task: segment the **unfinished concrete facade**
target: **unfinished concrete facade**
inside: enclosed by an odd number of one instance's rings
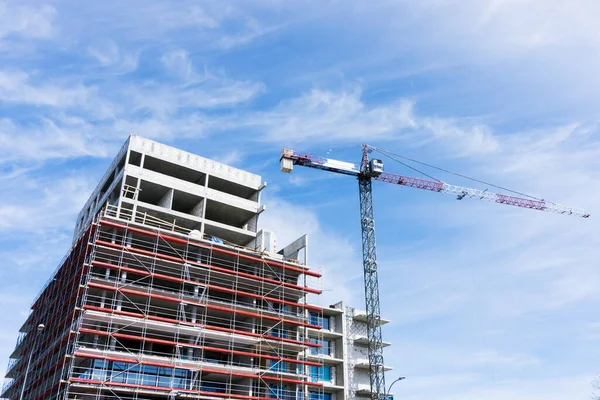
[[[323,309],[322,313],[316,312],[309,313],[311,323],[322,327],[322,329],[308,328],[309,340],[314,343],[318,343],[322,346],[307,349],[309,360],[323,363],[323,367],[311,367],[311,381],[323,383],[323,400],[371,400],[369,372],[368,343],[367,332],[367,319],[366,312],[352,307],[346,306],[342,301]],[[390,321],[381,319],[381,325],[386,324]],[[391,343],[383,342],[384,346],[388,347]],[[385,367],[385,371],[390,371],[392,367]]]
[[[257,399],[278,398],[282,399],[323,398],[323,383],[311,380],[311,367],[321,367],[320,361],[310,359],[311,348],[320,348],[321,344],[309,339],[308,331],[321,332],[312,315],[322,316],[322,307],[306,304],[307,294],[321,294],[318,282],[320,275],[296,259],[302,245],[297,244],[277,255],[268,232],[257,232],[258,216],[264,208],[260,204],[260,191],[264,186],[258,176],[133,135],[125,144],[78,216],[72,248],[34,302],[10,359],[2,398],[17,399],[23,389],[25,399]]]
[[[260,204],[260,192],[266,185],[261,182],[260,176],[153,141],[132,135],[119,153],[78,216],[75,232],[75,238],[81,235],[101,209],[108,204],[116,207],[117,212],[130,212],[137,223],[148,224],[173,223],[187,231],[199,231],[203,237],[214,236],[237,245],[251,247],[256,237],[258,216],[265,209]]]

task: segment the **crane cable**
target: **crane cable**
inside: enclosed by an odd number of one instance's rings
[[[403,159],[423,165],[432,168],[467,179],[499,189],[516,194],[540,201],[546,201],[544,200],[521,192],[515,191],[510,189],[477,179],[458,173],[423,162],[404,156],[400,155],[381,149],[377,148],[373,146],[368,146],[372,149],[404,165],[407,165],[391,156],[392,155]],[[433,179],[430,175],[423,174]],[[414,170],[419,171],[414,168],[408,167]]]
[[[442,183],[444,182],[430,175],[411,166],[393,157],[378,150],[375,151],[377,151],[383,155],[407,167],[408,168],[413,170],[438,182]]]

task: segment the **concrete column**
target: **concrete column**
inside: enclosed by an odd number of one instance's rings
[[[117,293],[116,301],[116,305],[115,310],[117,311],[121,311],[122,307],[122,301],[123,297],[121,293]]]
[[[204,237],[205,231],[205,223],[204,221],[206,217],[206,213],[207,201],[205,198],[203,202],[202,200],[202,208],[201,215],[199,215],[203,220],[200,231],[201,231],[202,236]],[[208,183],[210,178],[209,174],[206,174],[205,181],[205,188],[208,188]]]
[[[123,180],[122,178],[121,183],[119,186],[119,197],[118,195],[119,200],[117,204],[117,216],[120,216],[122,201],[121,199],[123,192],[126,179],[126,174],[123,174]],[[124,170],[129,163],[130,153],[131,151],[128,143],[128,148],[125,155],[124,166]]]
[[[188,357],[188,359],[193,360],[194,358],[194,349],[195,348],[191,347],[187,349]],[[193,344],[194,344],[194,340],[195,339],[191,338],[189,340],[188,338],[188,343]]]
[[[137,177],[136,187],[135,191],[134,198],[133,197],[134,202],[132,210],[131,220],[135,222],[135,216],[137,212],[138,199],[141,183],[141,177]],[[143,169],[145,160],[145,153],[141,153],[140,165],[140,169],[144,170]],[[125,174],[123,177],[123,182],[125,182]],[[142,175],[141,173],[140,176]]]
[[[192,323],[196,323],[197,315],[197,308],[196,306],[192,306],[191,315],[191,321]]]
[[[174,189],[170,189],[159,201],[157,205],[160,207],[166,208],[170,210],[172,207],[174,193]]]
[[[96,333],[93,337],[93,348],[96,349],[98,348],[99,339],[99,335],[97,334]],[[95,327],[96,330],[100,330],[100,324],[96,324]]]
[[[104,289],[101,293],[100,303],[100,307],[103,308],[105,307],[106,298],[107,294],[107,291],[105,290]]]
[[[249,230],[252,232],[257,232],[258,224],[258,220],[259,214],[254,215],[256,216],[251,217],[247,223],[245,225],[245,229]]]
[[[122,308],[122,304],[123,296],[121,293],[117,292],[116,309],[118,311],[120,311]],[[124,271],[121,273],[121,277],[120,281],[123,283],[127,282],[126,281],[127,273],[128,272]]]
[[[125,241],[125,246],[127,247],[131,247],[132,243],[132,234],[133,233],[129,232],[126,234]]]
[[[191,210],[190,214],[194,216],[203,217],[205,199],[203,199]]]

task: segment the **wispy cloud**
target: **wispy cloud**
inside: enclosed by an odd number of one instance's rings
[[[99,40],[88,46],[88,51],[89,55],[98,61],[102,67],[107,68],[109,72],[116,74],[123,74],[130,73],[136,70],[139,64],[139,52],[128,52],[124,51],[113,41],[109,39],[105,39],[103,40]]]
[[[215,156],[214,159],[224,164],[229,165],[235,165],[241,162],[244,158],[245,154],[238,150],[233,150],[224,154]]]
[[[55,179],[51,179],[47,176],[42,175],[36,179],[29,179],[13,182],[9,185],[4,186],[5,197],[0,203],[0,232],[7,233],[23,232],[35,235],[43,235],[47,229],[56,228],[59,221],[63,224],[63,228],[71,228],[71,219],[84,203],[93,187],[93,183],[84,177],[70,177]]]
[[[180,78],[185,81],[193,81],[199,78],[195,72],[191,61],[187,52],[182,50],[166,53],[161,57],[161,61],[168,70],[172,73]]]
[[[38,106],[47,106],[60,108],[85,107],[86,104],[94,94],[94,87],[87,87],[80,83],[75,85],[71,82],[39,82],[40,81],[46,81],[40,76],[37,77],[37,82],[33,82],[32,76],[26,72],[20,71],[6,71],[0,71],[0,95],[5,103],[9,103],[24,104]]]
[[[13,2],[2,1],[0,4],[0,45],[2,40],[13,36],[32,39],[46,38],[50,37],[55,33],[56,29],[53,22],[56,13],[56,9],[49,5],[40,5],[42,6],[24,4],[20,4]]]
[[[399,98],[383,103],[370,104],[365,101],[361,87],[356,85],[350,89],[337,91],[314,89],[295,98],[284,100],[269,111],[234,118],[230,123],[233,128],[237,123],[265,133],[261,137],[263,141],[293,144],[351,143],[356,144],[362,141],[401,142],[414,147],[433,143],[445,147],[446,151],[458,156],[493,153],[499,149],[499,143],[489,127],[472,119],[446,118],[420,114],[417,110],[415,102],[406,98]]]
[[[110,138],[115,138],[114,134],[104,138],[93,135],[100,131],[84,122],[77,122],[73,121],[65,124],[60,122],[47,119],[38,122],[31,122],[24,124],[18,124],[8,119],[1,119],[0,124],[0,151],[1,159],[0,164],[11,164],[22,165],[27,162],[41,162],[51,159],[64,159],[87,156],[98,157],[106,157],[111,146]]]
[[[80,76],[55,77],[41,71],[31,74],[17,69],[0,71],[0,93],[5,105],[19,108],[19,112],[0,120],[0,139],[4,163],[25,159],[34,160],[88,156],[104,157],[108,154],[107,149],[114,149],[114,145],[133,133],[166,140],[178,137],[200,137],[216,132],[220,118],[210,118],[209,111],[227,108],[250,101],[265,89],[261,82],[241,81],[230,78],[223,72],[198,74],[186,52],[166,53],[162,59],[169,70],[185,80],[180,84],[147,80],[135,85],[130,83],[97,85],[87,83],[87,78]],[[108,44],[108,51],[104,53],[94,53],[101,63],[125,73],[128,61],[121,54],[120,50]]]

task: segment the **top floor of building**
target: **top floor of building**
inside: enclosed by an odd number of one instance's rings
[[[78,215],[74,235],[76,240],[102,208],[113,207],[121,214],[126,215],[133,221],[138,220],[149,223],[178,226],[188,230],[197,230],[204,236],[219,238],[237,245],[245,246],[253,244],[256,240],[258,215],[265,209],[260,204],[260,192],[265,186],[258,175],[132,134],[124,144]]]

